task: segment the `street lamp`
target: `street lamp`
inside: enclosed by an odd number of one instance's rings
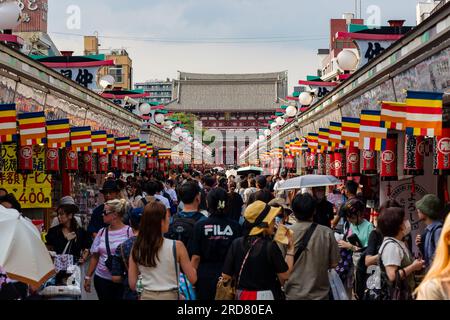
[[[6,2],[0,3],[0,30],[11,30],[18,26],[20,24],[21,12],[19,5],[16,1],[12,1],[10,2]]]
[[[271,125],[271,129],[274,129],[278,126],[276,122],[273,122]]]
[[[344,70],[345,71],[351,71],[356,70],[359,62],[359,58],[358,57],[353,51],[349,50],[343,50],[338,54],[337,59],[337,63],[340,69]]]
[[[155,122],[159,124],[162,124],[165,120],[165,116],[162,114],[157,114],[155,117]]]
[[[266,129],[264,132],[265,136],[267,137],[271,135],[271,130],[270,129]]]
[[[283,126],[285,124],[285,120],[281,117],[278,117],[276,120],[276,124],[279,126]]]
[[[299,97],[299,101],[301,105],[306,106],[308,106],[312,104],[314,98],[312,94],[313,93],[307,92],[302,92]]]
[[[142,115],[146,115],[150,114],[151,110],[151,108],[150,104],[146,103],[142,103],[144,104],[141,104],[139,110],[141,114]]]
[[[297,108],[294,106],[291,105],[287,107],[286,112],[286,116],[290,118],[295,117],[297,114]]]

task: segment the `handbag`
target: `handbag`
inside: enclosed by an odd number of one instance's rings
[[[64,251],[63,249],[63,253],[55,256],[54,264],[56,273],[60,272],[61,271],[65,271],[74,264],[74,259],[73,255],[67,254],[65,253],[69,251],[69,247],[70,249],[73,240],[69,240],[66,245]]]
[[[107,258],[105,261],[105,265],[110,272],[112,271],[113,259],[113,255],[112,257],[109,243],[109,231],[108,233],[109,228],[107,227],[105,231],[105,242],[107,253]]]
[[[335,269],[331,269],[330,271],[329,269],[328,276],[330,285],[334,300],[349,300],[346,290],[341,279],[337,273]]]
[[[243,269],[248,259],[251,252],[254,247],[261,239],[259,238],[253,242],[248,250],[241,266],[237,282],[232,279],[224,280],[223,277],[219,278],[216,289],[216,295],[215,300],[235,300],[236,298],[238,285],[240,284],[241,274],[242,276]]]

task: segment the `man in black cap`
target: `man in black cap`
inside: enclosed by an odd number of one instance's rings
[[[101,229],[107,226],[103,221],[104,204],[102,204],[93,210],[89,224],[87,230],[90,235],[94,238],[99,231]],[[116,199],[120,199],[120,190],[118,186],[116,181],[112,180],[106,180],[101,191],[104,197],[105,202]]]
[[[256,192],[251,194],[248,201],[247,205],[249,205],[256,201],[262,201],[267,204],[272,200],[274,199],[274,197],[272,193],[267,189],[267,180],[265,176],[259,175],[256,179],[256,184],[257,190]]]

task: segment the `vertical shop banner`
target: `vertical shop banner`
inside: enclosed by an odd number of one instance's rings
[[[47,148],[46,153],[46,172],[59,172],[60,170],[60,166],[59,149],[57,148]]]
[[[51,194],[52,190],[52,180],[51,175],[45,173],[46,154],[44,146],[37,145],[33,146],[33,169],[31,173],[25,174],[18,173],[17,169],[17,147],[14,143],[13,145],[1,145],[0,164],[0,185],[10,193],[14,194],[16,198],[24,209],[35,208],[52,208]]]

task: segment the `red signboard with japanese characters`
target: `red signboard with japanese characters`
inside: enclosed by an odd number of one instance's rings
[[[23,209],[34,208],[52,208],[51,196],[52,186],[52,179],[50,174],[45,173],[46,167],[46,156],[45,147],[37,145],[33,147],[33,172],[29,174],[22,174],[17,172],[17,145],[13,144],[9,145],[1,145],[0,164],[0,185],[10,193],[14,194]]]

